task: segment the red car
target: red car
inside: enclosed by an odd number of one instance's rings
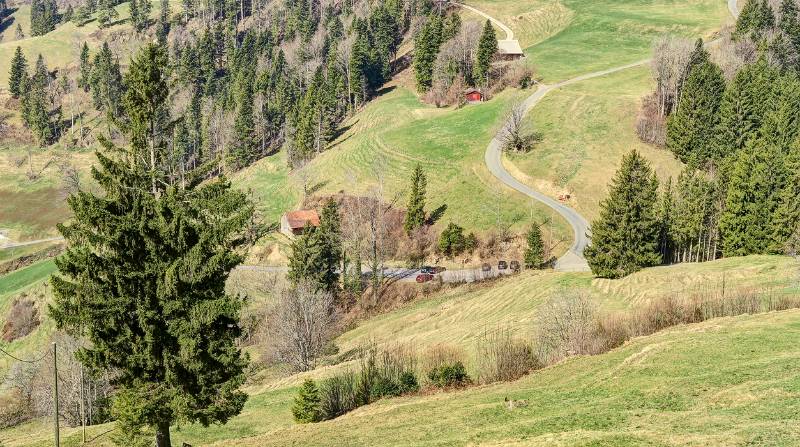
[[[416,282],[418,283],[422,283],[430,281],[434,279],[434,275],[429,273],[421,273],[416,276]]]

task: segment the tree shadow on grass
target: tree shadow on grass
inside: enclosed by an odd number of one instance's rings
[[[360,120],[356,120],[348,125],[337,128],[333,136],[332,141],[336,141],[334,143],[327,146],[326,150],[332,149],[351,138],[352,135],[348,135],[348,136],[340,140],[339,138],[343,135],[355,125]]]
[[[15,22],[15,17],[11,17],[4,21],[1,17],[0,19],[1,20],[0,25],[0,34],[1,34],[7,29]]]
[[[310,186],[307,191],[307,195],[311,196],[312,195],[321,190],[325,186],[329,183],[326,179],[322,181],[318,182],[317,183]]]
[[[440,220],[448,208],[447,204],[443,204],[431,212],[426,222],[427,225],[433,225]]]
[[[390,93],[396,89],[396,87],[394,86],[387,86],[389,87],[384,87],[378,90],[375,95],[376,98],[387,94]]]

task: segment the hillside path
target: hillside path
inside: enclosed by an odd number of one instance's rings
[[[514,34],[512,29],[497,19],[491,16],[484,12],[473,7],[462,3],[456,2],[450,2],[453,4],[468,10],[477,14],[491,21],[495,25],[503,30],[506,34],[506,38],[500,40],[514,40]]]
[[[520,181],[508,172],[502,164],[502,145],[501,140],[504,130],[509,125],[507,121],[490,142],[485,153],[485,162],[488,169],[495,177],[507,186],[551,208],[564,218],[573,229],[574,241],[570,249],[556,261],[555,270],[560,271],[589,271],[589,266],[582,253],[589,242],[590,234],[589,223],[578,211],[534,189]],[[644,65],[650,62],[649,58],[625,65],[582,75],[551,85],[539,84],[537,90],[524,100],[522,104],[525,115],[541,101],[550,91],[579,82]],[[506,31],[509,40],[513,38],[513,33],[505,24],[483,12],[462,3],[452,2],[457,5],[484,16]],[[738,9],[737,0],[727,0],[729,11],[734,18],[738,17]]]

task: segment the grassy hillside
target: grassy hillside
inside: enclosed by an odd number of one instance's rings
[[[53,328],[52,322],[46,318],[46,305],[50,298],[47,281],[50,276],[56,269],[54,262],[50,260],[42,261],[0,277],[0,328],[5,322],[10,308],[14,299],[24,293],[29,298],[36,302],[41,316],[44,320],[42,325],[32,333],[27,336],[8,343],[2,342],[4,349],[22,358],[30,358],[37,357],[44,346]],[[0,355],[0,376],[4,376],[13,362],[9,357]]]
[[[383,400],[331,421],[303,426],[292,423],[290,409],[294,382],[253,391],[244,413],[226,425],[207,428],[189,425],[173,432],[173,442],[197,445],[241,446],[286,445],[561,445],[565,446],[610,445],[795,445],[800,439],[797,411],[800,406],[800,376],[796,367],[800,354],[796,341],[800,333],[800,311],[792,311],[719,319],[700,324],[676,327],[652,336],[635,339],[620,348],[600,356],[573,358],[515,381],[451,392]],[[719,278],[725,272],[737,281],[769,284],[784,273],[796,271],[796,265],[783,258],[756,257],[725,263],[716,263],[694,275],[681,267],[648,270],[618,283],[616,300],[626,305],[639,293],[653,293],[674,282],[689,285]],[[48,421],[39,421],[0,432],[0,438],[7,446],[48,445],[51,427]],[[521,310],[506,306],[501,295],[510,291],[501,286],[496,294],[490,289],[482,298],[498,309],[508,309],[509,317]],[[484,315],[466,311],[447,320],[450,327],[476,323]],[[407,313],[399,312],[366,323],[374,328],[403,321]],[[64,429],[65,445],[78,445],[80,437],[78,429]],[[508,410],[504,399],[524,400],[524,407]],[[111,425],[90,428],[90,437],[107,432]],[[438,319],[435,310],[417,315],[421,321]],[[533,288],[543,287],[541,282],[527,277],[522,282]],[[594,293],[604,293],[604,283],[590,285]],[[377,339],[395,335],[374,329]],[[107,435],[95,442],[108,446]],[[464,304],[454,300],[453,307]]]
[[[262,210],[268,218],[277,219],[283,206],[296,204],[301,198],[303,175],[319,194],[330,194],[342,191],[353,194],[369,194],[382,183],[385,201],[401,195],[409,184],[411,171],[416,163],[420,163],[428,174],[427,207],[429,211],[446,204],[448,209],[442,220],[445,224],[450,221],[458,222],[468,230],[487,230],[496,226],[498,212],[503,222],[518,223],[517,228],[529,222],[532,215],[539,220],[551,214],[549,210],[505,188],[494,179],[485,167],[483,160],[485,148],[500,125],[512,103],[530,92],[507,91],[487,103],[456,109],[438,109],[420,102],[414,92],[408,89],[401,78],[388,85],[381,96],[371,102],[353,118],[345,123],[345,132],[325,151],[307,165],[304,173],[296,171],[289,175],[282,155],[262,160],[234,177],[235,183],[252,190],[262,205]],[[569,234],[564,223],[557,221],[555,229],[559,237]],[[406,196],[402,196],[399,205],[404,206]]]
[[[38,54],[42,54],[51,69],[77,64],[82,44],[86,41],[92,50],[96,50],[108,36],[123,30],[131,30],[130,26],[127,22],[130,16],[129,4],[125,2],[115,7],[119,15],[112,25],[101,30],[95,20],[81,27],[77,26],[71,22],[59,25],[55,30],[45,35],[33,37],[30,33],[30,5],[19,5],[11,17],[13,21],[0,35],[0,67],[9,67],[11,59],[17,46],[21,47],[31,67],[35,61]],[[0,89],[7,90],[8,86],[8,70],[4,68],[0,72]],[[160,7],[160,0],[152,0],[151,17],[157,18]],[[21,40],[15,40],[15,32],[17,24],[21,25],[25,38]],[[124,48],[131,51],[138,46],[138,42],[129,39],[126,43],[129,47]],[[173,12],[180,8],[179,2],[172,1],[169,6]]]
[[[693,37],[702,36],[707,37],[724,23],[732,21],[724,0],[541,0],[521,2],[510,0],[468,0],[469,4],[487,12],[513,28],[530,62],[548,82],[566,79],[577,75],[625,64],[649,57],[652,40],[659,35],[667,33]]]
[[[512,383],[482,387],[459,392],[381,401],[333,421],[301,427],[288,427],[253,438],[222,442],[216,445],[387,445],[406,446],[429,445],[632,445],[796,445],[800,440],[798,420],[800,375],[796,369],[800,351],[796,341],[800,334],[800,311],[786,312],[717,320],[697,325],[680,327],[649,337],[638,339],[606,355],[572,359]],[[525,400],[528,406],[508,411],[504,399]]]
[[[676,429],[683,434],[677,445],[729,445],[752,440],[759,432],[771,435],[769,445],[791,445],[799,431],[786,421],[795,418],[800,399],[796,366],[800,353],[796,341],[800,327],[800,310],[756,316],[720,319],[697,325],[679,327],[653,336],[634,340],[623,347],[603,356],[572,359],[514,382],[461,391],[384,400],[335,420],[305,427],[293,424],[289,409],[298,377],[251,383],[246,410],[227,425],[204,428],[188,424],[175,431],[173,441],[201,445],[459,445],[465,444],[506,445],[523,444],[598,445],[673,445],[670,436]],[[608,310],[631,308],[665,294],[713,289],[769,288],[778,293],[799,291],[796,260],[784,257],[757,256],[649,269],[620,280],[592,280],[588,275],[571,273],[526,274],[479,290],[460,289],[366,321],[335,340],[341,351],[369,341],[387,345],[406,342],[421,351],[434,344],[444,343],[461,346],[471,356],[475,340],[484,330],[510,326],[522,337],[532,332],[538,306],[548,297],[565,292],[563,288],[583,289]],[[38,421],[0,432],[0,440],[7,446],[48,444],[51,426],[47,421]],[[503,408],[504,397],[527,400],[529,406],[511,411]],[[81,436],[76,429],[66,429],[66,445],[77,445]],[[111,424],[90,428],[92,437],[108,431]],[[311,375],[324,375],[331,369],[322,367]],[[99,445],[109,445],[105,435]]]
[[[509,156],[505,165],[516,176],[536,188],[553,196],[565,193],[571,194],[571,204],[589,219],[595,218],[599,211],[599,202],[606,194],[608,183],[616,171],[623,156],[635,148],[649,160],[662,181],[669,176],[677,178],[682,164],[669,152],[641,142],[635,132],[636,118],[641,98],[652,90],[649,66],[643,66],[575,84],[550,92],[527,117],[528,122],[544,137],[530,153]]]

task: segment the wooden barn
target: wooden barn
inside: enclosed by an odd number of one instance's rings
[[[518,41],[516,40],[498,40],[498,53],[497,58],[503,61],[510,61],[517,60],[521,59],[525,57],[524,53]]]
[[[280,231],[288,237],[292,238],[302,234],[304,228],[307,224],[316,227],[320,226],[320,221],[318,213],[314,210],[298,210],[285,213],[281,218]]]
[[[479,103],[484,100],[484,96],[481,90],[476,88],[470,88],[465,91],[465,98],[466,102],[471,104],[475,103]]]

